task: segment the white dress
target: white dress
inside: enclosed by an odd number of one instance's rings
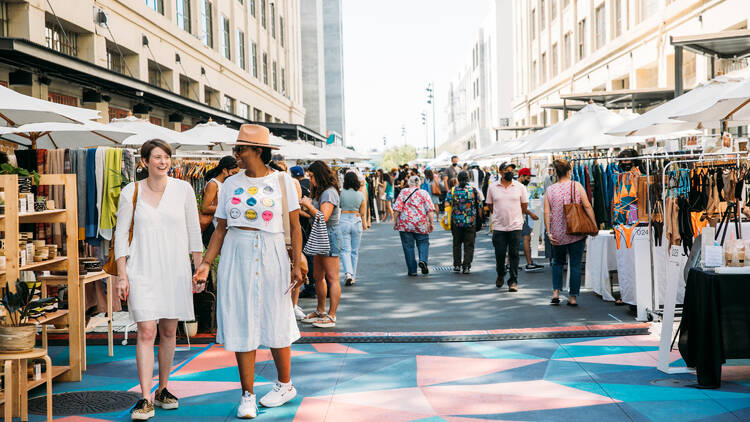
[[[194,319],[192,292],[191,252],[203,252],[196,198],[193,189],[187,182],[169,177],[159,205],[154,207],[141,198],[146,181],[139,181],[139,197],[136,204],[132,243],[128,247],[128,235],[133,209],[132,199],[135,186],[132,182],[122,189],[118,207],[115,237],[115,258],[127,256],[127,273],[130,285],[130,295],[128,299],[128,308],[132,320],[136,322],[164,319],[176,319],[186,321]]]

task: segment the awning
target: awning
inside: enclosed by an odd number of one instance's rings
[[[666,102],[674,98],[674,89],[656,88],[648,88],[644,89],[634,89],[607,91],[597,91],[585,93],[579,93],[563,94],[559,97],[565,101],[570,100],[587,102],[591,101],[604,106],[609,109],[633,108],[650,107]]]
[[[687,36],[677,36],[671,37],[671,45],[678,47],[682,47],[695,53],[707,55],[722,59],[740,58],[750,56],[750,30],[735,30],[733,31],[724,31],[716,33]]]

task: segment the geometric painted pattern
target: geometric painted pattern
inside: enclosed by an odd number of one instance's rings
[[[650,335],[602,338],[551,339],[447,343],[327,343],[292,345],[292,378],[299,393],[296,399],[282,407],[270,409],[260,408],[259,420],[316,422],[343,421],[433,422],[504,421],[750,421],[750,361],[729,361],[723,368],[723,380],[721,389],[705,390],[653,382],[668,379],[696,380],[693,374],[664,374],[656,369],[658,338]],[[180,408],[172,411],[157,410],[157,421],[215,421],[234,420],[240,387],[233,354],[214,344],[176,353],[169,390],[180,398]],[[106,346],[88,346],[89,366],[81,383],[54,383],[55,392],[83,390],[138,390],[134,346],[117,346],[113,358],[106,357]],[[269,350],[257,352],[256,393],[259,397],[270,390],[277,374]],[[105,414],[56,418],[67,422],[129,421],[129,413],[121,411]],[[51,347],[52,360],[65,361],[66,349]],[[672,356],[674,366],[684,366],[678,353]],[[32,421],[44,420],[41,415],[29,415]]]

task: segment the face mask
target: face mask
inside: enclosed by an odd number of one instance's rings
[[[503,179],[506,181],[512,181],[513,179],[513,173],[511,172],[507,172],[503,174]]]
[[[530,182],[530,180],[523,180],[525,181],[520,182],[524,185],[528,186]]]
[[[452,166],[455,167],[459,164],[456,163],[453,163]]]
[[[620,165],[619,165],[621,169],[622,170],[626,172],[631,170],[633,166],[633,164],[631,163],[620,163]]]

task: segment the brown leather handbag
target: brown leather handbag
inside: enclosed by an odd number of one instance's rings
[[[114,232],[109,246],[108,257],[108,261],[101,267],[105,272],[111,275],[118,276],[118,270],[116,261],[114,248],[115,242],[115,237]],[[134,223],[134,216],[137,202],[138,192],[138,184],[136,181],[132,201],[133,209],[130,226],[129,228],[128,245],[132,243]]]
[[[589,217],[582,204],[575,202],[575,186],[576,182],[570,181],[571,189],[570,195],[571,202],[564,205],[564,211],[566,222],[566,233],[570,235],[594,235],[598,234],[598,229],[596,225]]]

